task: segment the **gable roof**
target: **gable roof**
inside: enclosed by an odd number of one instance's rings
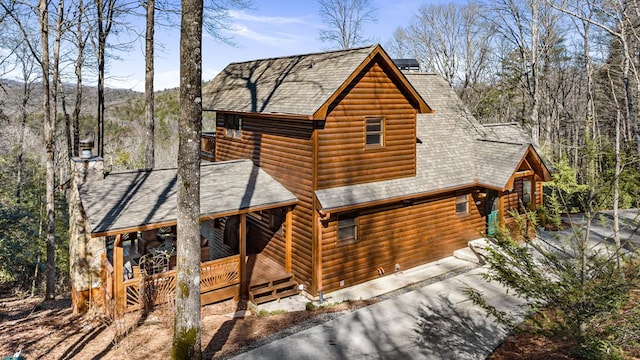
[[[539,154],[526,134],[515,125],[501,126],[485,126],[479,123],[458,97],[455,92],[441,76],[435,74],[417,73],[406,73],[406,77],[428,102],[435,112],[417,115],[417,169],[415,177],[352,185],[341,187],[317,190],[316,194],[324,212],[336,211],[365,204],[383,203],[392,199],[399,200],[427,194],[450,191],[475,186],[480,186],[498,190],[506,190],[512,186],[513,178],[523,160],[529,157],[540,158]],[[544,163],[540,162],[545,179],[550,181],[549,172]]]
[[[364,68],[373,61],[378,61],[420,112],[429,112],[430,108],[398,69],[380,46],[376,46],[259,60],[230,64],[211,81],[203,86],[203,110],[286,115],[323,120],[332,101],[336,99],[348,84],[355,79]]]
[[[155,170],[117,173],[110,174],[102,180],[84,184],[79,187],[80,196],[93,236],[100,236],[136,230],[143,227],[150,228],[175,224],[177,213],[177,189],[176,185],[177,175],[176,168]],[[247,212],[251,209],[268,209],[297,203],[297,198],[269,175],[247,159],[215,163],[202,163],[200,171],[201,218],[226,215],[242,212]]]

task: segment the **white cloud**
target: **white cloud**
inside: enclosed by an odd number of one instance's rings
[[[237,20],[241,20],[251,22],[265,23],[282,25],[291,24],[303,24],[307,21],[302,17],[291,17],[269,16],[261,16],[251,15],[242,11],[232,10],[228,13],[233,19]]]
[[[241,25],[236,25],[233,30],[234,34],[245,38],[272,46],[281,47],[285,47],[290,44],[304,39],[304,37],[298,36],[294,34],[290,33],[280,32],[259,32],[251,30],[249,27]]]

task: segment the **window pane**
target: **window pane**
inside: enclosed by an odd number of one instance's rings
[[[352,212],[338,217],[338,241],[342,241],[357,240],[357,213]]]
[[[383,120],[380,118],[369,118],[365,119],[366,145],[382,145],[383,141]]]
[[[344,228],[340,228],[338,232],[338,236],[339,240],[344,240],[355,239],[355,227],[346,227]]]
[[[380,134],[367,134],[366,139],[366,141],[367,145],[378,144],[380,144],[381,143],[380,138]]]
[[[459,214],[464,214],[468,213],[468,196],[466,195],[456,196],[456,213]]]

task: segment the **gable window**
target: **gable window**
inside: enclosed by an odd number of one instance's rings
[[[375,117],[373,118],[365,118],[366,148],[378,148],[384,146],[384,122],[383,118]]]
[[[464,195],[460,195],[456,197],[456,215],[465,215],[469,213],[468,195],[466,194]]]
[[[358,236],[357,216],[357,212],[348,212],[350,213],[338,214],[338,233],[337,235],[339,244],[346,244],[351,243],[357,241]]]
[[[224,120],[224,124],[226,131],[225,135],[228,137],[240,138],[241,136],[242,123],[242,119],[240,115],[226,114]]]

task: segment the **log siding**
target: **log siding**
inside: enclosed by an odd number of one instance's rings
[[[383,207],[360,210],[358,218],[358,241],[341,246],[337,240],[337,218],[334,214],[324,225],[322,230],[323,248],[323,288],[327,293],[343,286],[350,286],[395,272],[396,263],[403,270],[451,255],[454,250],[467,246],[468,241],[479,237],[485,229],[484,204],[476,205],[474,201],[478,193],[477,189],[465,192],[450,193],[442,197],[417,200],[410,204],[397,203]],[[469,194],[469,214],[464,216],[456,215],[456,195]]]
[[[292,271],[299,282],[311,286],[312,276],[312,252],[313,216],[312,205],[314,196],[313,191],[313,146],[312,137],[314,123],[281,119],[266,119],[255,116],[242,115],[241,138],[226,137],[223,118],[223,113],[219,112],[217,123],[215,158],[220,161],[249,158],[298,197],[300,203],[293,209],[292,242]],[[261,251],[280,263],[284,264],[285,254],[284,238],[268,229],[267,223],[259,222],[252,219],[250,223],[251,230],[268,236],[271,241],[248,244],[250,251]]]
[[[334,103],[327,117],[324,128],[318,131],[318,189],[406,177],[415,175],[416,110],[388,76],[384,69],[378,63],[374,63],[362,73]],[[383,146],[366,147],[365,118],[382,118],[384,123]]]

